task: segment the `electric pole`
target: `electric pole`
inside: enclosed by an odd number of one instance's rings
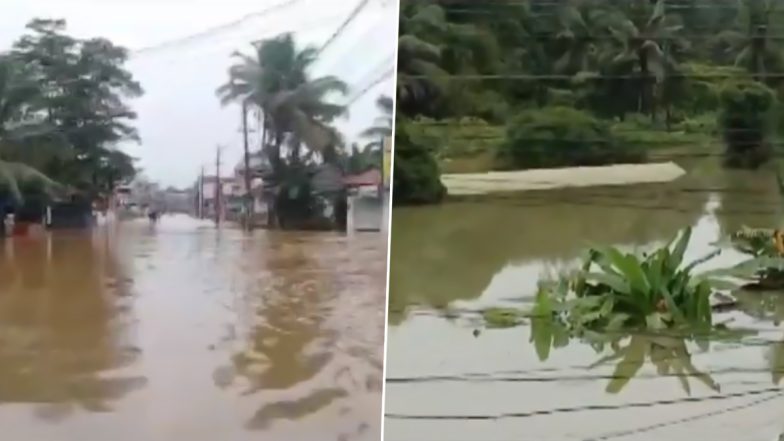
[[[220,173],[221,161],[221,147],[219,144],[216,149],[216,178],[214,212],[215,210],[215,218],[214,218],[216,226],[220,224],[221,207],[222,203],[221,199],[222,193],[222,186]]]
[[[251,186],[250,155],[249,151],[247,119],[248,115],[248,105],[246,101],[243,101],[242,110],[242,124],[244,148],[244,168],[245,194],[245,226],[248,230],[252,230],[253,208],[253,198]]]
[[[198,215],[200,219],[204,219],[204,180],[205,172],[203,164],[201,170],[199,181],[198,198]]]

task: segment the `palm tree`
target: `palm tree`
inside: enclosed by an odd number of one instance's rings
[[[724,47],[727,53],[734,55],[735,66],[743,66],[750,72],[755,80],[763,81],[767,72],[779,71],[784,65],[784,56],[775,43],[769,29],[773,23],[777,5],[777,0],[743,0],[739,5],[736,29],[725,30],[717,36],[717,42]]]
[[[656,110],[654,96],[654,86],[663,79],[669,66],[671,68],[675,63],[670,51],[687,45],[679,36],[682,26],[678,17],[667,14],[665,0],[657,0],[651,9],[649,0],[630,0],[621,8],[610,11],[601,19],[607,26],[616,45],[615,53],[611,61],[611,65],[633,67],[637,70],[638,96],[638,111],[655,117]]]
[[[336,77],[330,76],[311,79],[307,71],[317,59],[318,49],[313,47],[298,49],[291,33],[286,33],[272,39],[262,41],[255,45],[255,57],[234,53],[241,62],[229,68],[229,83],[220,87],[217,92],[223,104],[240,101],[260,108],[262,117],[262,148],[272,146],[271,159],[274,165],[280,162],[280,150],[286,134],[291,134],[293,138],[302,141],[311,148],[318,150],[331,141],[332,130],[327,125],[347,110],[344,106],[328,102],[326,97],[334,93],[345,95],[348,91],[347,85]]]
[[[603,39],[602,33],[606,30],[600,25],[604,13],[597,2],[591,1],[572,0],[559,11],[558,20],[560,28],[556,35],[556,41],[561,53],[559,58],[555,61],[554,70],[559,73],[571,74],[595,70],[599,46],[599,42]]]
[[[376,106],[380,114],[375,120],[374,125],[364,130],[360,135],[363,138],[371,140],[364,148],[374,150],[379,150],[383,148],[383,139],[391,137],[393,132],[394,102],[392,98],[385,95],[381,95],[376,100]]]
[[[412,111],[418,108],[417,104],[431,97],[438,95],[446,87],[443,80],[446,72],[439,64],[442,55],[441,48],[436,39],[438,33],[446,27],[445,13],[439,5],[423,5],[418,2],[408,2],[401,5],[400,22],[400,34],[398,42],[397,97],[399,104],[404,111]]]
[[[348,86],[335,76],[311,78],[308,70],[317,59],[318,49],[314,47],[298,48],[291,33],[285,33],[274,38],[262,41],[254,45],[255,52],[253,56],[234,53],[239,62],[229,69],[229,82],[217,89],[217,93],[224,105],[235,102],[258,109],[261,120],[262,132],[261,148],[271,165],[271,173],[264,178],[275,185],[286,179],[286,169],[289,165],[301,163],[301,145],[305,144],[310,150],[323,153],[324,149],[337,142],[338,135],[330,125],[337,117],[346,114],[346,107],[329,101],[334,94],[345,96],[348,92]],[[282,150],[285,141],[290,146],[288,162],[283,160]],[[274,218],[274,206],[269,215]]]

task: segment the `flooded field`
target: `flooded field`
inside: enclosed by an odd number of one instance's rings
[[[184,217],[166,217],[154,228],[144,221],[107,225],[90,234],[62,233],[0,242],[0,357],[0,424],[4,439],[31,441],[159,441],[182,440],[194,441],[278,439],[319,440],[378,440],[382,381],[386,234],[364,234],[347,237],[335,234],[256,232],[251,235],[230,228],[217,231],[210,225]]]
[[[419,439],[437,434],[443,440],[626,440],[691,439],[773,441],[784,432],[784,398],[778,386],[784,372],[784,329],[778,325],[784,315],[784,295],[747,293],[739,297],[740,308],[713,318],[757,333],[734,341],[714,341],[706,351],[691,343],[642,335],[627,338],[624,343],[631,353],[654,354],[637,364],[622,357],[602,361],[611,351],[597,352],[589,345],[576,340],[544,350],[547,355],[541,362],[528,325],[509,329],[484,329],[479,310],[492,306],[531,306],[538,278],[574,264],[585,247],[602,244],[642,250],[668,242],[683,226],[695,227],[686,261],[704,255],[715,241],[742,226],[775,228],[781,224],[781,203],[772,171],[726,172],[711,159],[687,165],[688,174],[674,183],[614,188],[574,189],[454,200],[437,207],[395,208],[393,221],[385,433],[388,441]],[[740,257],[727,249],[710,266],[727,266]]]

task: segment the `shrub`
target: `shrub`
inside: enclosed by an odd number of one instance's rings
[[[515,167],[528,168],[538,168],[587,165],[599,165],[622,162],[641,162],[645,157],[645,151],[638,146],[621,145],[611,132],[609,124],[583,111],[565,107],[551,107],[535,110],[526,110],[514,117],[507,128],[507,138],[499,152],[502,160]]]
[[[441,201],[446,194],[446,190],[440,179],[440,172],[438,164],[433,154],[431,145],[426,141],[427,137],[421,136],[412,136],[410,122],[404,121],[398,121],[396,128],[394,172],[394,204],[418,204],[435,203]]]
[[[773,110],[776,104],[775,92],[763,84],[753,81],[737,81],[725,85],[720,94],[721,110],[718,123],[723,133],[726,146],[725,155],[726,166],[744,168],[756,168],[769,160],[772,152],[768,139],[771,130]]]

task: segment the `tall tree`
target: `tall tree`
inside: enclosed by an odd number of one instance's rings
[[[102,157],[120,158],[120,153],[108,155],[112,145],[125,140],[139,140],[137,130],[130,124],[137,116],[126,101],[140,96],[144,93],[140,85],[124,67],[129,55],[126,49],[115,45],[106,39],[97,38],[82,40],[65,34],[66,24],[64,20],[35,19],[27,25],[28,32],[14,44],[12,53],[13,57],[25,63],[28,68],[28,77],[39,85],[40,99],[37,104],[47,122],[56,128],[65,141],[62,147],[72,154],[50,161],[45,170],[62,180],[70,182],[83,190],[94,192],[108,189],[102,188],[94,171]]]
[[[778,1],[774,0],[740,0],[736,22],[732,29],[725,30],[717,35],[717,40],[734,59],[735,65],[745,67],[752,75],[755,80],[773,82],[765,74],[771,72],[779,72],[784,66],[784,55],[780,46],[776,43],[778,40],[772,31],[776,24],[776,19],[782,18],[777,15]]]
[[[52,195],[62,187],[50,178],[27,164],[7,160],[7,150],[23,141],[32,134],[38,132],[41,127],[31,115],[35,111],[34,104],[39,96],[39,91],[36,85],[25,76],[22,64],[17,62],[7,55],[0,55],[0,193],[11,197],[17,202],[22,202],[24,189],[40,190]]]

